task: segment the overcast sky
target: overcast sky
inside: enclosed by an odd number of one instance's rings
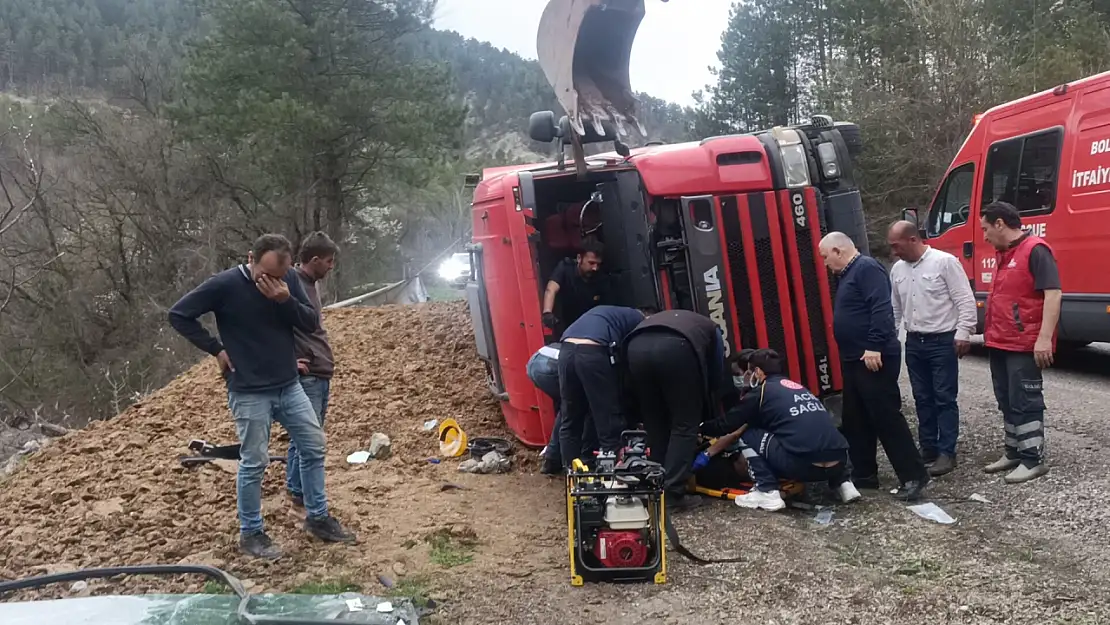
[[[646,0],[646,14],[639,28],[632,52],[630,73],[633,90],[684,105],[692,104],[691,93],[713,81],[708,66],[717,64],[716,54],[728,17],[731,0]],[[548,0],[440,0],[435,25],[439,29],[456,31],[464,36],[486,41],[531,59],[536,59],[536,38],[538,22]]]

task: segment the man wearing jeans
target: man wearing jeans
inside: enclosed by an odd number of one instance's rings
[[[261,511],[262,479],[270,458],[268,448],[272,420],[283,424],[298,448],[306,512],[305,530],[328,542],[352,542],[356,539],[329,514],[325,492],[323,463],[326,441],[318,419],[300,383],[296,363],[293,328],[313,333],[321,322],[292,268],[291,245],[284,236],[269,234],[258,237],[245,263],[215,275],[179,300],[168,313],[171,325],[200,349],[216,357],[227,384],[229,403],[241,445],[237,485],[241,549],[249,555],[275,560],[282,554],[265,532]],[[213,337],[197,320],[209,311],[214,314],[220,339]]]
[[[891,269],[892,301],[896,329],[906,329],[906,362],[917,412],[920,450],[931,475],[938,476],[950,473],[957,466],[956,449],[959,431],[958,382],[958,360],[970,350],[970,336],[976,329],[977,315],[974,293],[959,260],[949,253],[931,248],[920,239],[916,225],[906,220],[891,225],[887,238],[893,254],[900,259]]]
[[[1061,282],[1052,249],[1044,240],[1026,233],[1021,228],[1021,218],[1015,207],[1005,202],[994,202],[982,208],[981,224],[985,240],[997,250],[995,269],[985,311],[985,342],[990,352],[990,366],[995,395],[1004,420],[1004,456],[984,469],[989,474],[1008,472],[1004,479],[1008,483],[1027,482],[1047,474],[1048,468],[1044,460],[1044,403],[1042,369],[1051,366],[1056,344],[1056,332],[1062,301]]]
[[[334,369],[334,360],[327,333],[322,324],[310,333],[294,326],[294,340],[301,385],[309,399],[323,428],[330,394],[330,384]],[[325,278],[334,267],[338,246],[324,232],[313,232],[302,243],[299,256],[300,264],[294,269],[314,309],[320,314],[322,310],[321,300],[317,288],[317,282]],[[291,440],[288,450],[286,468],[286,487],[295,508],[304,508],[300,460],[296,442]]]

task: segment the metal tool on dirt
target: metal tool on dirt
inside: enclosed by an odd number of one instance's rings
[[[188,445],[189,449],[197,454],[192,456],[180,456],[179,461],[184,467],[196,466],[218,460],[229,460],[238,461],[240,457],[241,444],[223,445],[214,445],[200,439],[192,439]],[[286,462],[286,456],[270,455],[270,462]]]
[[[580,460],[575,460],[567,476],[568,542],[572,585],[581,586],[586,581],[653,581],[658,585],[666,582],[666,541],[670,541],[677,552],[698,564],[722,562],[740,562],[741,558],[706,559],[693,554],[683,546],[666,513],[663,488],[664,470],[660,464],[649,460],[645,431],[629,430],[622,433],[622,446],[616,457],[598,458],[593,472]]]
[[[632,46],[645,12],[645,0],[550,0],[541,17],[537,38],[537,57],[548,81],[567,115],[565,124],[548,117],[530,120],[530,126],[543,125],[571,145],[578,173],[585,174],[583,139],[592,133],[592,137],[610,137],[618,143],[618,152],[623,147],[617,139],[628,135],[627,124],[635,127],[641,135],[646,135],[646,130],[638,118],[638,102],[630,85],[629,66]]]

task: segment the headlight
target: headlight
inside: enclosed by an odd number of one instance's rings
[[[457,267],[449,264],[445,264],[440,266],[438,270],[438,274],[442,279],[446,280],[450,280],[457,276],[458,272]]]
[[[808,161],[803,145],[797,131],[780,127],[772,128],[772,134],[778,145],[783,164],[786,187],[791,188],[804,187],[810,184]]]
[[[825,179],[830,180],[836,180],[840,175],[839,166],[837,160],[835,148],[832,143],[823,143],[816,148],[821,165],[822,173]]]

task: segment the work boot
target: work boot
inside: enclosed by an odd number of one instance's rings
[[[905,501],[916,501],[920,499],[926,487],[931,480],[927,474],[923,479],[904,482],[895,494],[895,498]]]
[[[881,488],[881,485],[877,475],[870,475],[872,476],[860,477],[853,477],[851,481],[857,489],[873,490],[877,490]]]
[[[316,518],[306,518],[304,525],[304,529],[314,536],[326,542],[339,543],[353,543],[357,540],[355,534],[344,529],[334,517],[327,515],[327,516]]]
[[[687,494],[681,495],[666,495],[666,513],[680,513],[687,512],[700,507],[704,504],[704,500],[700,496]]]
[[[923,461],[927,466],[932,464],[936,462],[939,457],[938,453],[934,450],[925,450],[923,449],[919,451]]]
[[[541,467],[541,473],[544,475],[553,476],[564,475],[565,471],[562,464],[561,458],[550,457],[544,456]]]
[[[736,497],[734,501],[737,506],[748,509],[763,509],[772,512],[778,511],[784,509],[786,505],[778,490],[768,492],[756,490],[752,490],[747,493]]]
[[[1004,456],[1004,457],[984,467],[983,471],[988,474],[994,474],[1012,470],[1016,468],[1020,465],[1020,461],[1021,460]]]
[[[855,486],[851,481],[845,481],[836,488],[836,490],[842,502],[846,504],[859,500],[862,496]]]
[[[928,469],[929,474],[934,477],[941,476],[952,472],[958,464],[955,456],[944,455],[942,454],[937,459]]]
[[[289,497],[291,504],[294,508],[300,509],[304,509],[304,504],[303,495],[293,494],[295,493],[289,493]]]
[[[1027,482],[1046,475],[1049,471],[1048,467],[1043,462],[1033,466],[1027,466],[1023,463],[1005,476],[1004,481],[1009,484],[1015,484]]]
[[[240,535],[240,550],[244,553],[256,558],[271,560],[276,560],[282,556],[282,551],[278,548],[264,531],[260,531],[252,533]]]

